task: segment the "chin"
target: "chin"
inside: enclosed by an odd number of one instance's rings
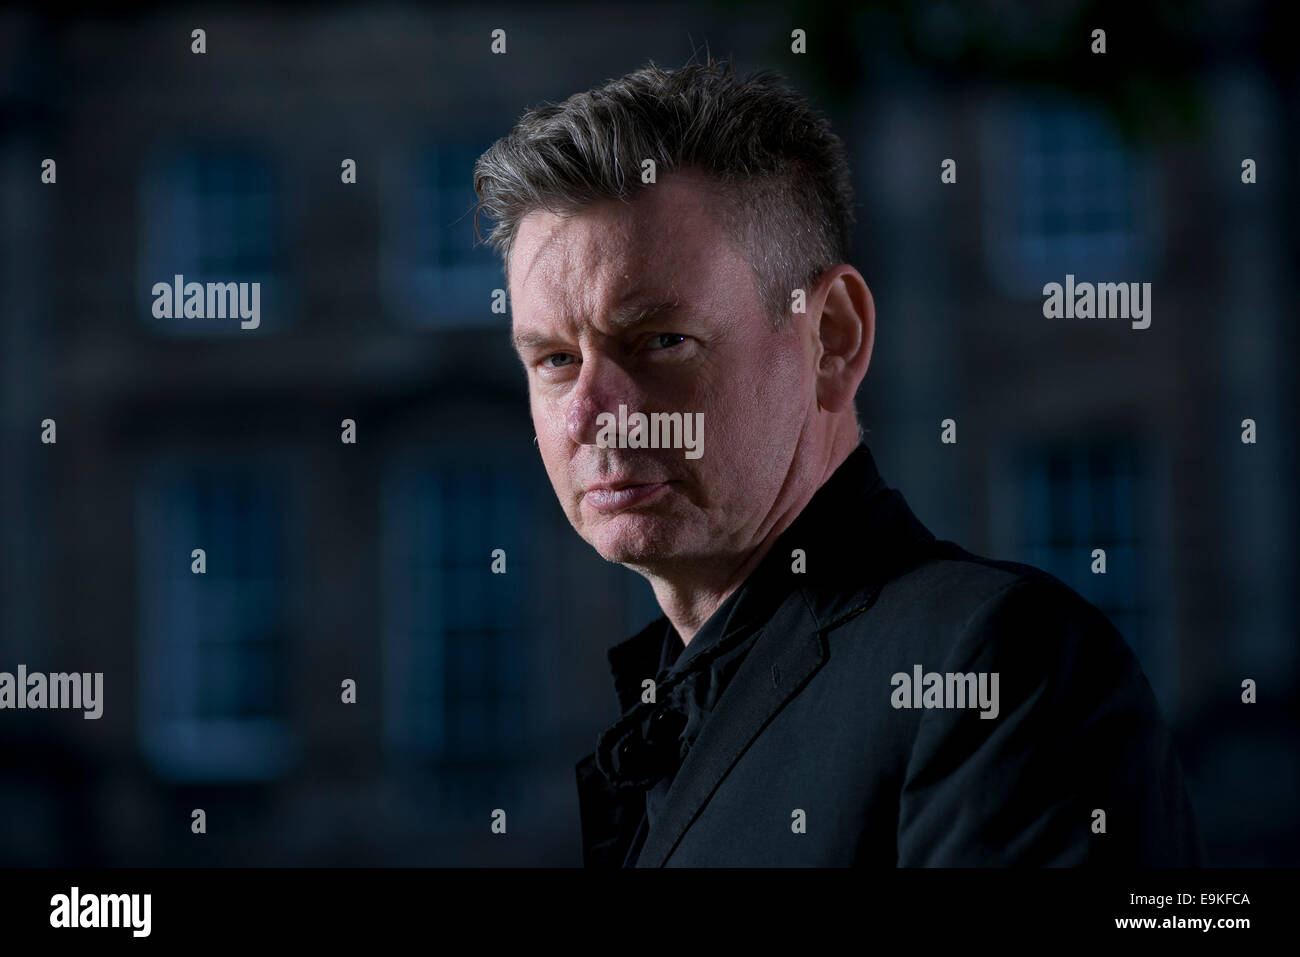
[[[622,564],[653,564],[670,559],[682,551],[678,524],[663,521],[647,520],[647,516],[617,516],[596,530],[589,542],[606,561]]]

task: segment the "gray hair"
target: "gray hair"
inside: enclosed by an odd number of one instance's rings
[[[599,199],[628,200],[645,187],[639,175],[645,159],[654,159],[656,176],[690,166],[709,174],[718,182],[724,229],[748,258],[764,309],[778,327],[789,313],[792,290],[810,287],[825,270],[848,259],[849,231],[854,222],[852,185],[845,149],[825,115],[815,110],[774,71],[763,70],[739,80],[728,62],[706,61],[667,71],[650,62],[645,67],[557,104],[546,102],[523,115],[509,134],[495,142],[477,161],[474,170],[476,236],[479,210],[495,223],[486,242],[500,254],[507,277],[519,221],[537,208],[568,215]]]

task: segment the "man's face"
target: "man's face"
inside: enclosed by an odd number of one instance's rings
[[[524,217],[518,230],[509,277],[514,341],[528,376],[531,412],[543,462],[560,502],[576,531],[606,559],[655,572],[723,564],[759,543],[775,520],[778,495],[790,475],[802,428],[816,402],[807,316],[793,316],[783,331],[774,331],[762,308],[750,266],[724,233],[712,204],[713,182],[693,170],[678,170],[643,191],[630,204],[607,200],[566,218],[541,209]],[[601,413],[618,414],[620,404],[632,412],[703,413],[702,456],[687,459],[682,448],[617,448],[597,445]],[[676,302],[639,320],[642,308]]]

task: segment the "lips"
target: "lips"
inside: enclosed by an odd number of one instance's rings
[[[603,484],[589,487],[584,494],[585,500],[597,511],[609,513],[616,512],[638,505],[647,503],[661,495],[673,483],[669,481],[649,483],[622,481]]]

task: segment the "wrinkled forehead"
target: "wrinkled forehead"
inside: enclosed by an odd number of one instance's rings
[[[706,184],[694,176],[678,173],[639,193],[632,201],[602,200],[573,213],[562,214],[536,209],[521,220],[511,257],[509,282],[512,302],[518,307],[560,310],[570,314],[590,314],[604,309],[633,291],[650,294],[704,282],[716,256],[727,251]]]
[[[585,290],[590,293],[613,276],[631,275],[646,266],[644,225],[594,210],[562,215],[543,210],[530,213],[520,224],[512,259],[511,288],[515,301],[554,302]]]
[[[629,215],[630,209],[610,210],[607,203],[600,208],[562,216],[544,210],[528,214],[520,225],[513,254],[510,280],[512,301],[520,305],[572,312],[590,310],[619,296],[628,286],[636,286],[672,267],[672,249],[664,256],[672,231],[660,232],[657,218],[650,215]]]

